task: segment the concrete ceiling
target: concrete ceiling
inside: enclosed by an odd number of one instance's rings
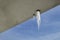
[[[2,32],[8,29],[13,27],[14,26],[27,20],[32,17],[35,11],[35,10],[40,9],[41,11],[41,13],[47,11],[47,10],[56,6],[60,4],[60,0],[0,0],[0,32]]]

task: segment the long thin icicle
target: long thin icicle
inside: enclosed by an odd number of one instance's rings
[[[40,27],[41,22],[41,18],[40,14],[41,16],[40,11],[36,11],[36,16],[38,28],[38,32]]]

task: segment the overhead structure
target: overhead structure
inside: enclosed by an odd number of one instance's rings
[[[35,10],[40,9],[41,11],[41,13],[46,11],[60,4],[60,0],[0,0],[0,32],[3,32],[9,29],[10,28],[14,27],[14,26],[27,20],[33,16]]]

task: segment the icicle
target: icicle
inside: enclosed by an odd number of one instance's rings
[[[38,28],[38,32],[40,27],[41,21],[41,16],[40,18],[41,13],[40,15],[40,10],[36,10],[36,16]]]
[[[33,14],[33,18],[37,17],[35,18],[37,19],[38,31],[39,31],[40,26],[41,22],[41,18],[40,14],[41,16],[39,8],[37,11],[36,9],[36,14]]]

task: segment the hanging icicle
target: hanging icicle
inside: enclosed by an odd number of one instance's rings
[[[38,28],[38,32],[40,27],[41,21],[40,12],[39,8],[37,11],[36,9],[36,16]]]
[[[37,11],[36,9],[36,14],[33,14],[33,17],[36,16],[38,28],[38,32],[40,27],[41,22],[41,18],[40,14],[41,16],[39,8]]]

